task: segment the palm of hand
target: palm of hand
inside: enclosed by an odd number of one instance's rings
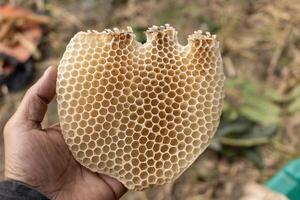
[[[75,161],[64,141],[59,125],[54,125],[46,129],[41,128],[40,123],[47,108],[47,102],[42,102],[46,99],[41,98],[42,94],[38,94],[29,101],[25,99],[33,93],[31,89],[25,96],[18,110],[7,124],[4,131],[5,147],[5,177],[11,179],[23,182],[37,189],[42,192],[51,199],[105,199],[109,200],[119,198],[125,192],[125,188],[117,181],[107,176],[94,173],[83,167]],[[36,84],[42,85],[44,77]],[[35,106],[34,110],[30,110],[30,106]],[[27,116],[22,116],[22,112]]]
[[[84,168],[75,161],[67,147],[63,139],[59,126],[57,125],[44,130],[36,129],[25,131],[20,130],[9,133],[12,138],[7,138],[8,145],[15,147],[8,152],[11,155],[7,157],[6,166],[6,177],[26,183],[38,189],[46,194],[51,198],[60,199],[67,199],[66,197],[72,196],[72,199],[84,199],[88,196],[92,199],[111,199],[115,198],[114,192],[109,183],[104,181],[109,177],[102,176],[91,172]],[[18,140],[12,139],[18,136]]]

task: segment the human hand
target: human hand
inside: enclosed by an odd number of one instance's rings
[[[35,188],[46,195],[49,199],[76,199],[99,200],[103,199],[108,200],[113,199],[117,199],[124,194],[126,190],[124,186],[116,180],[104,175],[93,173],[76,162],[64,141],[60,128],[58,124],[42,130],[41,123],[47,110],[47,105],[53,98],[55,94],[56,74],[56,69],[53,67],[49,67],[39,81],[32,86],[27,92],[24,97],[16,112],[7,123],[4,129],[5,161],[5,178],[16,180],[27,184]]]

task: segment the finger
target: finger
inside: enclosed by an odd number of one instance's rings
[[[120,182],[106,175],[101,174],[101,177],[105,182],[110,187],[114,193],[117,199],[119,199],[127,190]]]
[[[44,73],[42,77],[27,91],[22,101],[13,117],[20,124],[25,124],[29,128],[41,128],[41,123],[47,110],[47,106],[55,95],[56,81],[56,76],[57,72],[55,67],[49,67]]]

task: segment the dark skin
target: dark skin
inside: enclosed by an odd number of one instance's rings
[[[16,112],[7,123],[4,129],[5,161],[5,178],[19,181],[29,185],[37,189],[51,199],[63,199],[80,200],[84,199],[91,200],[111,200],[118,199],[126,192],[126,188],[118,181],[105,175],[93,173],[76,162],[64,141],[59,123],[42,130],[41,123],[47,110],[47,106],[55,95],[56,71],[55,67],[49,67],[44,74],[26,93]]]

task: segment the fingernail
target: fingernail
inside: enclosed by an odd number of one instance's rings
[[[49,70],[50,67],[46,67],[48,68],[44,71],[42,76],[45,76]]]
[[[47,75],[49,72],[52,67],[53,69],[53,66],[51,66],[47,67],[48,68],[44,71],[43,76],[43,77]]]

